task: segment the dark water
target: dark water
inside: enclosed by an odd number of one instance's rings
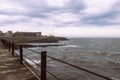
[[[63,44],[63,46],[56,46],[41,48],[40,47],[32,48],[30,48],[39,52],[43,50],[45,50],[49,53],[47,54],[58,59],[68,62],[77,66],[79,66],[94,72],[96,72],[103,75],[111,78],[114,80],[120,80],[120,39],[118,38],[79,38],[75,39],[71,39],[68,41],[63,41],[58,44]],[[47,61],[47,67],[48,71],[52,72],[53,73],[59,78],[62,80],[106,80],[101,78],[100,78],[94,75],[92,75],[88,73],[81,70],[79,70],[64,64],[48,58]],[[35,62],[40,63],[39,58],[40,60],[40,55],[34,53],[25,49],[24,50],[24,54],[26,55],[35,61]],[[55,80],[55,79],[48,74],[48,79],[51,80]],[[31,63],[30,60],[29,62]],[[37,69],[39,69],[38,67]]]

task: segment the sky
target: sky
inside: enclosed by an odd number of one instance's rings
[[[51,35],[67,37],[115,37],[120,38],[120,0],[0,0],[0,30],[4,31],[2,32],[8,32],[6,31],[11,30],[14,32],[19,31],[26,32],[24,31],[31,32],[42,32],[44,36],[45,35]]]

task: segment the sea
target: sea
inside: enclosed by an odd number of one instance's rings
[[[69,40],[65,41],[60,41],[57,43],[30,43],[28,44],[35,45],[52,45],[57,44],[62,46],[57,46],[39,47],[34,47],[26,49],[25,47],[23,50],[24,54],[38,64],[42,63],[41,62],[40,60],[41,56],[40,52],[43,51],[47,51],[47,55],[55,58],[61,60],[79,67],[81,67],[88,70],[105,76],[110,78],[114,80],[120,80],[120,38],[70,38]],[[52,59],[51,58],[47,58],[47,71],[51,72],[52,73],[61,80],[106,80],[102,78],[87,72],[83,71],[60,62]],[[27,61],[38,70],[40,70],[40,68],[28,59],[25,57],[23,58]],[[48,73],[47,74],[47,79],[50,80],[58,80]],[[39,52],[39,54],[36,54],[36,53],[29,50],[27,49],[30,49]]]

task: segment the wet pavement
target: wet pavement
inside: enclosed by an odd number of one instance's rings
[[[23,65],[22,66],[19,62],[19,58],[17,55],[11,56],[13,55],[9,52],[8,52],[7,48],[6,50],[0,41],[0,80],[37,80],[33,74]]]

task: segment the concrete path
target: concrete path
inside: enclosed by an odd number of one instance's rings
[[[0,80],[37,80],[34,76],[25,66],[20,64],[19,61],[19,57],[17,56],[18,55],[12,56],[10,52],[8,52],[8,50],[4,48],[4,47],[0,41]]]

